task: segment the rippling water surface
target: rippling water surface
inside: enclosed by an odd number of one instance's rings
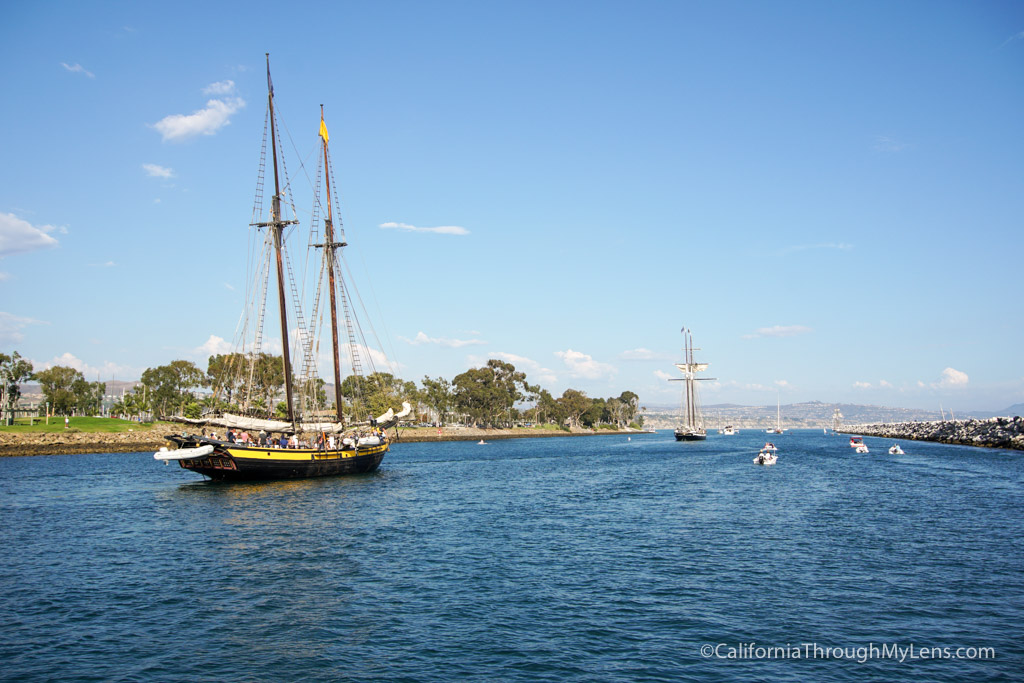
[[[378,680],[635,681],[658,680],[1018,680],[1024,670],[1024,459],[1019,453],[903,441],[904,456],[886,455],[890,441],[868,438],[871,455],[855,455],[842,437],[802,431],[773,437],[780,449],[778,465],[764,469],[751,463],[765,435],[752,432],[678,444],[668,434],[508,440],[489,443],[397,444],[374,475],[260,484],[217,484],[143,454],[103,454],[0,459],[0,680]],[[896,658],[866,648],[893,645],[951,649],[949,659]],[[955,659],[958,647],[992,647],[995,659]],[[822,654],[825,648],[844,648],[853,658]]]

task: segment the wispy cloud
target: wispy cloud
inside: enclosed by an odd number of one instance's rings
[[[230,80],[225,80],[210,84],[203,89],[203,94],[208,95],[222,96],[234,94],[236,90],[234,81]]]
[[[92,263],[88,265],[91,267],[105,267],[103,268],[111,267],[115,267],[115,261],[106,261],[108,262],[96,263]]]
[[[1024,40],[1024,30],[1015,34],[1010,37],[1000,45],[999,50],[1012,42],[1020,40]]]
[[[777,326],[759,328],[755,333],[743,335],[744,339],[767,337],[789,337],[812,332],[812,329],[805,326],[797,325],[785,326],[775,325]]]
[[[785,254],[802,251],[828,249],[846,251],[853,249],[853,245],[845,243],[822,243],[818,244],[794,245],[783,248],[779,254]]]
[[[230,117],[245,106],[245,100],[234,95],[235,90],[233,81],[228,80],[211,84],[204,89],[204,94],[214,94],[219,97],[209,100],[204,108],[187,115],[179,114],[169,115],[151,126],[161,133],[164,141],[180,141],[201,135],[212,135],[230,123]]]
[[[145,163],[147,164],[142,164],[142,168],[144,169],[148,176],[168,179],[174,177],[175,173],[172,169],[153,164]]]
[[[379,225],[380,228],[389,229],[398,229],[413,232],[419,232],[454,235],[466,235],[470,232],[463,227],[459,226],[420,227],[409,224],[397,222],[387,222]]]
[[[654,376],[660,380],[667,381],[675,378],[674,376],[662,370],[655,370],[653,373]]]
[[[625,351],[618,355],[621,360],[645,360],[668,361],[672,361],[674,357],[666,353],[659,353],[639,346],[638,348]]]
[[[409,344],[414,345],[432,344],[452,348],[458,348],[471,345],[484,345],[486,342],[476,339],[464,340],[448,338],[432,338],[427,336],[424,332],[420,331],[415,338],[411,339],[400,337]]]
[[[554,354],[560,358],[568,370],[570,376],[577,378],[595,379],[616,374],[616,368],[611,365],[594,360],[591,356],[574,350],[570,349],[564,351],[558,351]]]
[[[48,323],[30,318],[23,317],[0,311],[0,346],[12,345],[21,343],[24,339],[24,335],[22,330],[31,325],[48,324]]]
[[[79,73],[84,75],[90,78],[95,78],[95,75],[91,72],[87,70],[79,64],[70,65],[61,61],[61,66],[71,73]]]
[[[898,152],[908,147],[908,144],[889,136],[879,135],[874,138],[872,145],[872,150],[879,152]]]
[[[6,213],[0,213],[0,257],[11,254],[55,247],[59,245],[59,241],[49,234],[54,231],[66,233],[66,229],[48,225],[40,226],[34,226],[12,214]]]

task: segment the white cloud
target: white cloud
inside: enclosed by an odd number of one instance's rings
[[[112,261],[108,261],[101,263],[92,263],[88,265],[91,267],[114,267],[116,264]]]
[[[777,325],[770,327],[765,327],[757,329],[755,333],[743,335],[743,338],[776,337],[789,337],[812,332],[812,329],[805,326],[798,325],[784,326]]]
[[[10,273],[2,272],[0,272],[0,282],[6,281],[10,279],[11,279],[11,277]]]
[[[470,345],[481,345],[487,343],[481,340],[465,340],[445,338],[430,338],[424,332],[420,331],[414,339],[401,338],[408,343],[412,345],[433,344],[450,348],[458,348]]]
[[[781,388],[790,388],[791,386],[787,380],[777,380],[773,383]]]
[[[68,352],[55,357],[49,361],[38,364],[37,371],[57,366],[70,367],[81,372],[87,381],[102,381],[117,377],[123,378],[138,377],[142,374],[140,369],[121,365],[108,361],[99,366],[93,366],[80,359]]]
[[[199,347],[195,349],[193,353],[207,356],[230,353],[232,349],[231,345],[222,338],[211,334],[207,341]]]
[[[571,376],[576,378],[595,379],[616,374],[616,369],[612,366],[595,360],[590,356],[581,352],[569,350],[554,352],[560,358],[568,369]]]
[[[389,229],[399,229],[412,232],[420,232],[455,235],[464,235],[469,234],[468,230],[460,226],[419,227],[405,223],[393,222],[387,222],[379,225],[380,228]]]
[[[142,167],[150,177],[157,177],[167,179],[174,177],[175,173],[172,169],[153,164],[146,163],[142,165]]]
[[[653,375],[658,379],[664,381],[668,381],[675,378],[674,376],[662,370],[654,370]]]
[[[21,343],[24,339],[23,329],[30,325],[39,324],[48,324],[42,321],[18,316],[5,312],[0,311],[0,346],[17,344]]]
[[[856,381],[853,385],[854,388],[863,389],[869,389],[873,386],[868,382]]]
[[[151,126],[162,134],[163,140],[180,141],[200,135],[213,135],[221,128],[230,123],[230,117],[245,106],[245,100],[236,96],[230,96],[234,91],[234,83],[230,81],[223,81],[206,86],[204,94],[215,94],[221,97],[208,100],[205,108],[196,111],[189,115],[177,114],[169,115]]]
[[[94,74],[90,72],[83,67],[77,63],[73,65],[69,65],[66,63],[62,62],[61,65],[63,67],[68,71],[74,73],[80,73],[90,78],[95,78]]]
[[[36,227],[12,214],[0,213],[0,257],[9,254],[31,251],[58,246],[59,242],[47,233],[55,231],[62,232],[67,231],[48,225]]]
[[[528,381],[532,383],[540,383],[550,385],[557,381],[557,376],[555,372],[532,359],[514,354],[510,353],[493,351],[489,353],[489,358],[505,361],[515,366],[517,370],[526,373]],[[476,365],[485,365],[486,361],[476,362]]]
[[[941,380],[937,383],[937,387],[946,388],[965,387],[968,383],[969,379],[966,373],[948,367],[943,370]]]

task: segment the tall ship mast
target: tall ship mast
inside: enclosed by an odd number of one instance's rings
[[[694,358],[694,349],[691,331],[684,327],[681,331],[684,339],[684,362],[673,364],[683,373],[683,378],[669,381],[684,381],[681,404],[682,412],[681,424],[674,432],[676,441],[694,441],[703,440],[707,438],[696,382],[712,380],[716,378],[697,378],[695,373],[706,371],[710,364],[696,362]]]
[[[185,433],[166,437],[178,448],[155,453],[156,460],[177,461],[180,466],[218,480],[242,480],[296,478],[370,472],[378,468],[390,445],[386,431],[412,412],[406,401],[398,413],[390,407],[374,418],[385,396],[364,397],[361,392],[371,384],[362,377],[361,353],[371,347],[354,315],[349,286],[342,275],[341,249],[347,245],[334,213],[335,197],[327,128],[321,104],[319,128],[320,150],[310,223],[308,254],[319,248],[320,259],[313,259],[316,278],[297,277],[288,250],[289,237],[295,238],[297,219],[284,217],[286,207],[295,216],[291,186],[279,148],[278,117],[267,54],[267,118],[251,226],[258,237],[250,244],[252,281],[246,295],[247,309],[241,320],[232,353],[211,358],[211,375],[215,374],[213,408],[200,419],[175,418],[201,429],[200,435]],[[330,361],[334,380],[334,407],[328,412],[323,380],[318,377],[319,335],[325,314],[321,304],[325,298],[331,333]],[[263,336],[269,299],[276,299],[280,336],[281,357],[266,353]],[[268,164],[274,180],[268,219],[260,221],[264,180]],[[319,234],[320,184],[326,189],[322,240]],[[304,308],[307,281],[315,280],[312,305]],[[344,344],[339,329],[339,302],[347,334]],[[342,364],[347,361],[352,374],[342,383]],[[350,400],[344,401],[346,386]]]

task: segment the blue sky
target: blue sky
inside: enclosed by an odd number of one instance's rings
[[[675,404],[682,326],[689,327],[716,380],[702,385],[704,403],[768,404],[815,400],[995,411],[1024,400],[1022,273],[1024,196],[1024,6],[1020,2],[492,2],[268,3],[6,3],[0,25],[0,82],[6,95],[0,120],[0,350],[21,352],[40,369],[57,363],[80,368],[89,379],[137,379],[143,370],[183,357],[201,365],[233,335],[243,301],[246,248],[265,112],[265,52],[269,52],[285,133],[302,153],[315,149],[320,103],[325,105],[342,214],[357,287],[380,318],[373,321],[395,373],[406,379],[456,375],[491,358],[506,359],[557,396],[570,386],[604,398],[635,390],[646,405]]]

